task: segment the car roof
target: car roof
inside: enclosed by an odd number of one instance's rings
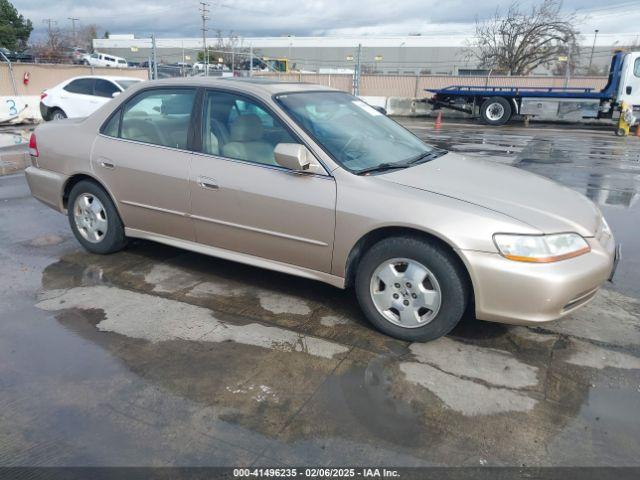
[[[68,79],[69,82],[74,80],[87,78],[90,79],[104,79],[113,81],[126,80],[130,80],[143,81],[145,80],[135,77],[119,76],[107,75],[82,75]]]
[[[174,78],[150,81],[145,85],[164,86],[162,85],[173,86],[207,86],[211,87],[218,86],[228,86],[245,91],[272,95],[280,93],[324,90],[331,91],[340,91],[336,89],[316,84],[276,80],[268,78],[264,78],[248,77],[244,78],[232,77],[189,77],[187,78]]]

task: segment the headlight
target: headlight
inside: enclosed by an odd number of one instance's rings
[[[578,256],[590,251],[590,247],[584,238],[577,234],[573,233],[563,233],[565,234],[538,235],[494,234],[494,240],[500,252],[504,257],[515,261],[539,263],[546,263],[558,261]]]

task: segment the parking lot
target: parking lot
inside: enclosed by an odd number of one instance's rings
[[[466,318],[448,337],[426,344],[411,344],[383,336],[367,325],[351,293],[319,283],[137,240],[121,253],[100,257],[81,250],[64,218],[32,198],[21,172],[0,176],[0,465],[407,465],[639,465],[640,424],[640,137],[615,138],[611,128],[540,125],[495,128],[445,119],[442,129],[434,130],[433,120],[401,120],[425,141],[481,160],[505,163],[552,178],[587,195],[600,206],[624,250],[616,278],[590,304],[560,321],[533,327],[513,327]]]

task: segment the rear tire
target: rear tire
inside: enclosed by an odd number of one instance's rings
[[[480,110],[480,114],[483,122],[489,125],[497,126],[506,124],[510,119],[512,115],[512,105],[508,100],[502,97],[492,97],[485,100],[481,105]]]
[[[100,185],[88,180],[82,180],[73,186],[69,195],[67,209],[69,223],[76,238],[85,249],[93,253],[102,254],[114,253],[124,248],[127,242],[124,232],[124,226],[110,197]]]
[[[362,310],[371,323],[383,333],[402,340],[424,342],[436,339],[447,334],[458,324],[464,313],[468,302],[469,290],[466,274],[458,259],[450,252],[436,243],[416,237],[404,236],[384,239],[372,246],[363,256],[357,268],[355,283],[356,294]]]
[[[51,121],[66,119],[67,117],[66,113],[61,109],[59,108],[54,108],[49,115]]]

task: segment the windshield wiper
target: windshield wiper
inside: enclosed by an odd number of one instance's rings
[[[382,163],[375,166],[363,169],[356,172],[359,175],[370,173],[387,171],[390,170],[407,168],[410,164],[403,162],[397,162],[393,163]]]
[[[401,163],[412,165],[437,158],[447,153],[445,150],[435,149],[430,151],[422,153],[407,160]]]
[[[437,158],[447,153],[447,150],[437,149],[425,152],[401,162],[387,163],[382,163],[378,165],[360,170],[356,173],[360,175],[369,173],[380,172],[396,169],[401,169],[410,167],[423,162]]]

